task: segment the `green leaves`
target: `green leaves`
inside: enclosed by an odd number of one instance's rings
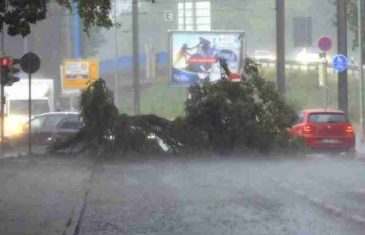
[[[34,24],[38,21],[46,19],[47,6],[46,6],[49,0],[10,0],[6,1],[2,0],[2,4],[0,6],[0,25],[3,23],[8,26],[7,28],[8,34],[13,36],[18,35],[27,36],[30,32],[30,24]]]
[[[268,151],[285,144],[289,145],[290,138],[287,134],[286,128],[290,127],[296,116],[293,108],[287,105],[283,97],[278,93],[274,84],[261,78],[255,65],[252,61],[246,60],[246,81],[234,83],[229,81],[220,81],[216,83],[205,83],[201,86],[195,85],[189,88],[192,98],[186,102],[186,119],[187,123],[200,132],[200,136],[207,136],[204,143],[205,148],[221,152],[227,152],[239,149],[249,149],[261,151]]]
[[[111,1],[109,0],[78,0],[78,13],[83,20],[84,24],[84,30],[87,34],[92,26],[107,28],[111,28],[113,25],[112,21],[109,16],[109,14],[111,10]]]
[[[24,37],[30,33],[31,28],[31,24],[35,24],[40,21],[46,19],[47,8],[50,3],[50,0],[0,0],[0,26],[3,22],[7,27],[7,33],[12,36],[21,35]],[[88,35],[91,28],[96,27],[109,28],[113,27],[113,23],[109,16],[111,11],[112,5],[111,0],[54,0],[60,5],[72,11],[75,2],[76,4],[78,13],[83,20],[84,30]]]

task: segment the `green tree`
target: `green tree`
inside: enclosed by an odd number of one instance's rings
[[[74,7],[73,2],[76,3],[78,13],[83,20],[84,31],[88,33],[92,26],[107,28],[111,28],[113,26],[113,22],[109,17],[112,5],[111,0],[39,0],[0,0],[0,25],[6,24],[8,34],[13,36],[18,35],[27,36],[30,32],[31,24],[35,24],[40,21],[46,19],[49,1],[55,1],[62,6],[70,10]],[[154,2],[154,0],[149,1]]]
[[[352,48],[354,49],[358,47],[359,47],[359,43],[358,38],[359,40],[358,19],[358,0],[346,0],[347,6],[347,12],[348,26],[350,31],[353,34],[354,38],[352,42]],[[363,0],[362,1],[362,7],[363,11],[362,18],[363,25],[362,32],[362,36],[365,41],[365,11],[364,13],[365,7],[365,1]],[[337,0],[331,0],[334,4],[335,5],[337,4]],[[362,46],[365,50],[365,43],[364,42]],[[365,54],[364,52],[363,57],[365,60]]]
[[[348,2],[348,8],[347,6],[348,12],[348,23],[350,31],[353,33],[354,37],[352,44],[352,48],[354,49],[358,47],[359,47],[359,43],[358,38],[359,40],[358,20],[358,5],[357,0],[347,0]],[[362,28],[362,37],[364,41],[365,39],[365,11],[364,13],[365,7],[365,1],[363,0],[362,1],[362,23],[363,21]],[[364,42],[362,46],[363,48],[364,53],[362,56],[364,60],[365,58],[365,44]]]

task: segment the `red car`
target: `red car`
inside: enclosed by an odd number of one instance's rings
[[[344,112],[339,110],[327,109],[309,109],[301,111],[298,115],[298,121],[290,130],[292,136],[303,138],[307,147],[317,150],[334,150],[350,152],[354,152],[355,146],[355,134],[352,125]]]

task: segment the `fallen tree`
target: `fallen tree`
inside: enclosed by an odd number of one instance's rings
[[[211,151],[223,153],[251,150],[265,152],[276,150],[287,150],[297,146],[295,141],[291,138],[287,130],[296,119],[296,115],[294,109],[286,103],[284,98],[278,93],[274,84],[265,80],[261,77],[255,64],[250,60],[246,60],[245,73],[244,79],[239,82],[234,82],[223,80],[213,83],[207,82],[201,85],[195,84],[188,89],[192,97],[185,104],[186,115],[171,121],[153,114],[147,115],[129,116],[125,114],[118,114],[113,101],[113,94],[106,86],[102,79],[93,83],[89,88],[82,93],[80,102],[81,116],[85,126],[77,135],[70,138],[56,141],[50,146],[51,150],[56,151],[80,145],[85,146],[81,149],[95,149],[119,153],[134,152],[142,153],[163,152],[179,153],[186,151]]]

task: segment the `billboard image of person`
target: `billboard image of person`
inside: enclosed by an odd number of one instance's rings
[[[222,69],[220,65],[220,58],[224,58],[231,72],[235,74],[239,73],[242,61],[243,41],[243,32],[188,32],[176,31],[170,33],[170,47],[171,69],[171,84],[175,86],[187,86],[196,83],[201,83],[205,81],[213,82],[221,79]]]

